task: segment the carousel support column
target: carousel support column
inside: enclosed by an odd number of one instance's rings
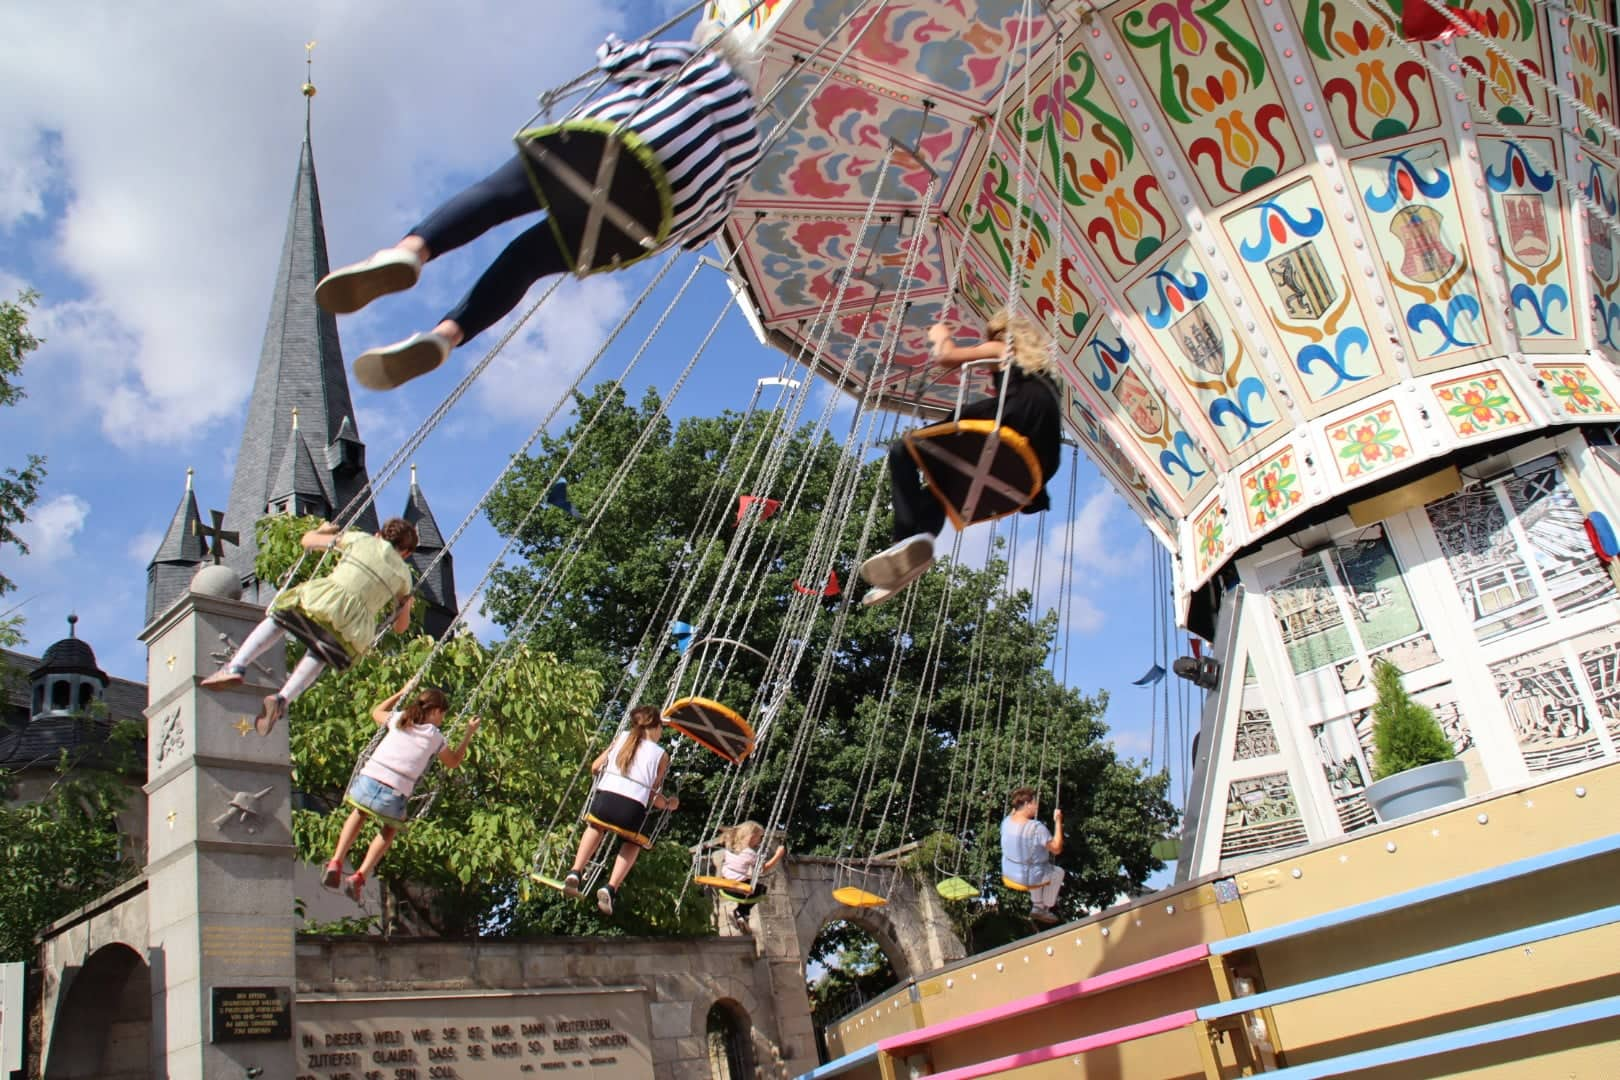
[[[203,690],[197,681],[218,668],[263,616],[260,607],[242,602],[235,574],[221,565],[204,566],[186,594],[146,629],[140,638],[148,645],[148,888],[153,1005],[153,1075],[185,1080],[292,1077],[296,1071],[292,1015],[295,934],[288,725],[284,720],[267,738],[257,735],[252,724],[260,699],[280,684],[286,668],[279,644],[250,666],[243,686],[222,692]]]

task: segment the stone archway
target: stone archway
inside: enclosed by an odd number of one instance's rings
[[[753,1043],[753,1025],[747,1011],[733,999],[720,999],[713,1004],[707,1014],[705,1025],[711,1076],[714,1080],[743,1080],[757,1076]]]
[[[901,983],[964,957],[967,952],[951,925],[942,902],[932,888],[919,888],[904,872],[897,877],[883,907],[855,908],[839,903],[832,895],[839,882],[837,859],[817,857],[793,857],[784,866],[792,899],[794,931],[801,957],[807,955],[818,934],[830,922],[843,920],[869,932],[884,951]]]
[[[150,968],[143,957],[130,946],[115,942],[96,950],[73,975],[61,998],[46,1061],[45,1080],[151,1080],[152,989]]]

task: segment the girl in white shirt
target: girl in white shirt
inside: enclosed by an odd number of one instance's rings
[[[409,796],[435,756],[448,769],[458,768],[466,757],[468,746],[481,721],[477,716],[469,718],[461,743],[451,750],[440,729],[449,704],[446,694],[437,688],[423,689],[404,710],[395,708],[412,687],[408,686],[378,704],[371,713],[374,722],[389,729],[349,787],[344,801],[352,808],[321,881],[328,888],[336,888],[342,875],[344,857],[356,840],[366,816],[376,819],[380,827],[358,869],[342,882],[343,891],[359,903],[366,880],[375,869],[405,821]]]
[[[596,792],[586,813],[587,824],[571,869],[564,881],[564,894],[573,898],[581,894],[581,875],[609,830],[622,837],[608,881],[596,894],[598,910],[612,916],[619,890],[643,848],[652,846],[645,833],[647,818],[653,810],[677,810],[680,801],[661,792],[670,758],[659,744],[664,725],[658,709],[644,705],[631,709],[629,729],[621,734],[592,762],[592,772],[599,777]]]

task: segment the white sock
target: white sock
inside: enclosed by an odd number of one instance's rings
[[[245,640],[228,663],[227,668],[239,674],[245,673],[247,665],[268,649],[283,632],[273,619],[265,618],[259,623]]]
[[[283,701],[289,704],[311,686],[325,669],[325,663],[312,655],[306,654],[288,677],[279,694]]]

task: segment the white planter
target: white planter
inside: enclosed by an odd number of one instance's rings
[[[1440,807],[1465,797],[1467,772],[1465,764],[1457,759],[1424,765],[1410,769],[1373,783],[1365,789],[1365,796],[1380,821],[1387,822]]]

